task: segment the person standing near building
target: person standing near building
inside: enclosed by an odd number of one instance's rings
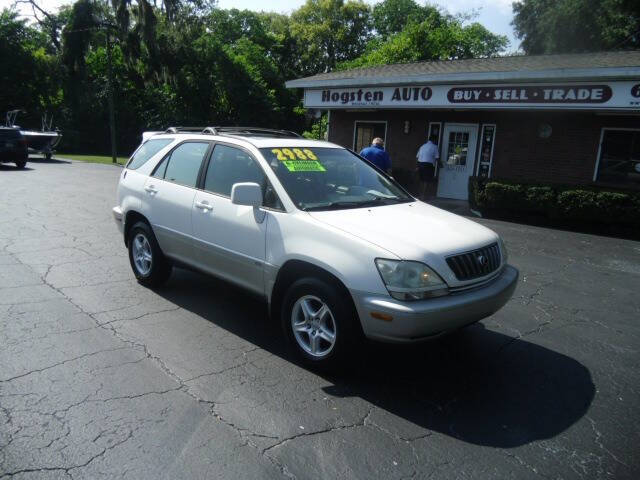
[[[422,145],[419,149],[416,156],[417,159],[418,171],[421,184],[421,199],[426,201],[426,193],[428,184],[434,180],[434,176],[436,164],[439,158],[439,153],[437,144],[438,138],[436,135],[432,135],[425,144]]]
[[[372,145],[361,150],[360,155],[379,168],[387,173],[391,174],[391,160],[389,154],[384,149],[384,143],[383,139],[377,137],[372,140]]]

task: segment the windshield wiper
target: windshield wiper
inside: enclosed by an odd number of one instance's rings
[[[341,201],[329,202],[319,205],[314,205],[302,208],[302,210],[307,211],[330,210],[365,207],[369,206],[388,205],[404,202],[402,199],[396,198],[380,197],[378,196],[373,198],[361,201]]]
[[[346,201],[338,201],[334,202],[329,202],[324,204],[301,207],[303,211],[328,210],[357,207],[362,206],[362,202]]]

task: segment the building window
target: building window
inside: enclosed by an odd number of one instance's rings
[[[468,153],[469,139],[469,132],[462,132],[452,131],[449,133],[448,144],[448,157],[445,162],[449,165],[466,165]]]
[[[364,148],[370,146],[374,138],[378,137],[384,139],[386,148],[386,129],[387,125],[386,122],[365,122],[355,121],[354,144],[354,151],[359,152]]]
[[[491,171],[496,125],[487,124],[482,127],[481,143],[479,152],[478,171],[477,175],[480,177],[487,178],[491,176]]]
[[[595,180],[600,182],[613,183],[623,186],[640,186],[640,130],[626,130],[604,129],[602,135],[600,148],[600,152]]]

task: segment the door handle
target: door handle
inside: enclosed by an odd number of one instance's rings
[[[202,209],[206,211],[208,210],[212,210],[212,207],[208,202],[204,201],[202,202],[196,201],[195,204],[196,207]]]
[[[144,187],[145,191],[149,192],[150,193],[154,194],[158,192],[159,191],[154,188],[154,185],[152,185]]]

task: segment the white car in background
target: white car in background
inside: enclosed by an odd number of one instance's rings
[[[328,142],[303,139],[290,132],[240,127],[209,127],[203,131],[174,128],[148,137],[132,156],[120,176],[114,216],[126,243],[133,272],[140,283],[154,287],[166,282],[174,265],[193,269],[230,281],[267,299],[272,317],[279,318],[288,341],[300,357],[312,365],[334,366],[362,337],[389,342],[415,342],[450,332],[493,314],[510,299],[517,283],[518,271],[507,263],[507,252],[499,236],[484,226],[416,200],[391,178],[351,151]]]

